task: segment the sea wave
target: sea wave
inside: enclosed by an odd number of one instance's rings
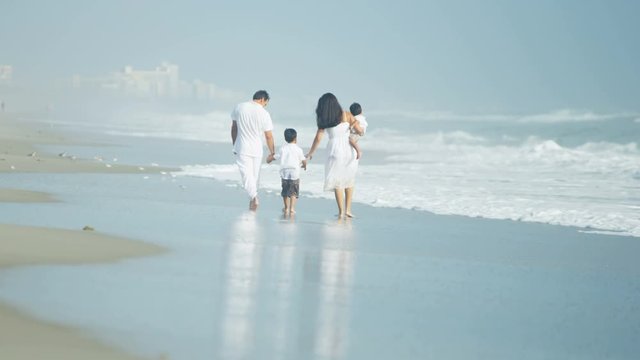
[[[567,109],[559,109],[559,110],[543,113],[523,115],[519,114],[464,114],[447,111],[417,111],[395,110],[375,110],[368,112],[368,115],[379,118],[399,118],[414,119],[424,121],[451,121],[474,122],[507,122],[536,123],[552,123],[583,122],[604,121],[620,119],[632,119],[638,117],[639,113],[629,112],[601,113],[587,110]],[[639,118],[634,121],[638,122]]]
[[[640,152],[637,142],[618,143],[605,141],[582,141],[573,146],[564,146],[559,140],[542,135],[530,136],[522,132],[504,142],[495,132],[486,133],[483,127],[472,126],[450,131],[431,131],[418,127],[403,131],[378,122],[360,142],[365,154],[360,166],[355,200],[374,206],[402,207],[439,213],[547,223],[620,232],[629,235],[640,236],[638,209],[640,202]],[[174,114],[138,114],[84,126],[97,126],[100,132],[133,136],[160,137],[226,143],[230,142],[230,121],[228,112],[211,112],[197,115]],[[238,180],[234,165],[186,165],[176,176],[198,176],[233,182]],[[330,198],[332,194],[323,192],[323,166],[313,161],[303,176],[303,190],[307,196]],[[298,143],[304,147],[311,143],[316,130],[313,122],[291,124],[284,121],[274,121],[274,134],[280,134],[285,127],[295,126],[299,134]],[[570,112],[561,112],[547,117],[529,117],[529,121],[576,119],[583,121],[611,119],[621,115],[574,114]],[[276,166],[265,166],[264,187],[276,192],[280,186]],[[376,149],[375,158],[368,159],[368,149]],[[553,125],[550,134],[559,133]]]
[[[577,149],[567,149],[550,140],[530,140],[516,147],[482,145],[474,140],[464,145],[446,142],[427,145],[431,151],[390,155],[383,164],[367,165],[365,157],[360,166],[355,201],[375,206],[405,208],[436,213],[543,223],[609,231],[640,237],[640,219],[637,212],[640,207],[640,186],[635,178],[640,171],[640,155],[635,144],[624,145],[599,143],[587,144]],[[234,165],[218,165],[184,166],[177,176],[198,176],[236,183],[238,175]],[[312,163],[303,175],[302,188],[305,196],[331,198],[331,194],[323,191],[323,165]],[[266,190],[277,192],[279,187],[277,166],[265,166],[262,185]]]

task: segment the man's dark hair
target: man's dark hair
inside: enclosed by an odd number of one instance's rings
[[[316,119],[318,129],[324,129],[334,127],[339,124],[342,120],[342,116],[343,112],[341,107],[336,97],[331,93],[324,93],[320,98],[316,109],[316,113],[317,117]]]
[[[284,136],[287,143],[291,143],[293,141],[297,138],[297,133],[295,129],[291,128],[287,128],[284,132]]]
[[[261,100],[263,99],[268,101],[270,99],[269,95],[266,90],[257,90],[253,96],[253,100]]]
[[[350,108],[349,108],[352,115],[355,116],[359,115],[362,113],[362,109],[360,104],[355,102],[352,104],[351,104]]]

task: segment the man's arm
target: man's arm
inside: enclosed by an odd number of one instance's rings
[[[275,147],[273,138],[272,131],[265,131],[265,138],[267,146],[269,150],[269,155],[273,156],[275,153]]]
[[[232,123],[231,132],[232,144],[235,145],[235,141],[236,143],[238,129],[237,128],[237,124],[235,120],[233,120]]]

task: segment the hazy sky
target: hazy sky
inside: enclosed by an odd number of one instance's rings
[[[333,91],[345,105],[354,100],[362,102],[366,109],[440,110],[461,113],[531,113],[570,109],[610,112],[640,110],[640,0],[566,0],[366,1],[161,1],[134,0],[90,1],[58,1],[0,0],[0,64],[13,64],[16,79],[65,79],[76,73],[83,75],[105,74],[129,64],[137,68],[151,68],[165,60],[179,64],[183,80],[200,79],[250,95],[258,88],[269,89],[273,100],[292,107],[312,104],[324,92]]]

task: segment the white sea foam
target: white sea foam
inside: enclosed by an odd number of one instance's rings
[[[553,141],[531,138],[519,146],[486,145],[482,139],[462,132],[423,134],[408,139],[406,134],[402,136],[404,143],[395,138],[398,134],[380,132],[375,139],[369,137],[367,146],[377,147],[387,143],[391,152],[382,164],[368,165],[365,157],[359,169],[355,200],[373,206],[394,207],[430,211],[436,213],[545,223],[601,230],[640,237],[640,184],[636,175],[640,172],[640,154],[636,144],[588,143],[573,149],[565,148]],[[238,181],[235,165],[186,166],[177,175],[206,177],[226,181]],[[305,196],[331,198],[333,194],[322,191],[323,165],[313,162],[302,176],[302,191]],[[278,191],[279,187],[277,166],[265,164],[262,185],[267,190]]]
[[[490,116],[479,120],[509,120],[500,128],[509,127],[510,134],[491,133],[489,139],[474,125],[465,130],[426,132],[417,122],[411,131],[385,128],[382,121],[375,122],[360,143],[366,154],[359,169],[355,201],[377,206],[399,207],[445,214],[539,222],[579,227],[640,237],[640,150],[636,142],[618,143],[603,141],[581,141],[578,146],[566,147],[541,135],[527,137],[517,126],[532,130],[523,123],[539,123],[546,129],[561,131],[564,122],[606,120],[629,114],[597,114],[589,112],[579,113],[567,110],[548,114],[522,117]],[[229,143],[230,118],[228,112],[211,112],[197,115],[169,114],[162,115],[142,114],[121,117],[104,123],[87,125],[98,127],[101,132],[132,136],[157,137],[225,143]],[[214,164],[210,165],[188,165],[175,175],[212,178],[235,184],[239,178],[234,164]],[[323,167],[321,161],[315,159],[303,175],[302,190],[305,196],[332,198],[331,193],[323,192]],[[300,146],[310,146],[316,129],[313,123],[294,124],[274,120],[276,138],[287,127],[293,126],[298,130]],[[279,186],[277,166],[265,166],[262,185],[269,191],[278,191]],[[438,113],[430,115],[444,121],[455,116],[449,113]],[[367,158],[369,149],[377,150],[375,158]],[[630,123],[629,134],[633,134],[635,123]]]
[[[463,114],[445,111],[389,111],[381,110],[368,112],[368,115],[379,118],[394,117],[400,117],[412,119],[417,119],[425,121],[466,121],[470,122],[501,121],[511,122],[515,121],[525,123],[535,122],[536,123],[554,123],[604,121],[618,119],[630,119],[638,117],[638,113],[631,112],[615,113],[600,113],[596,112],[571,109],[562,109],[550,112],[528,115],[506,114]]]
[[[600,121],[618,119],[628,119],[639,115],[635,113],[599,113],[588,111],[580,111],[568,109],[564,109],[553,112],[519,117],[517,121],[524,122],[558,123],[565,122],[579,122]]]
[[[93,131],[110,135],[174,139],[215,142],[228,142],[230,137],[229,132],[231,121],[228,112],[216,111],[201,114],[161,113],[132,113],[119,115],[102,121],[56,121],[55,124],[66,126],[83,127],[85,131]]]

